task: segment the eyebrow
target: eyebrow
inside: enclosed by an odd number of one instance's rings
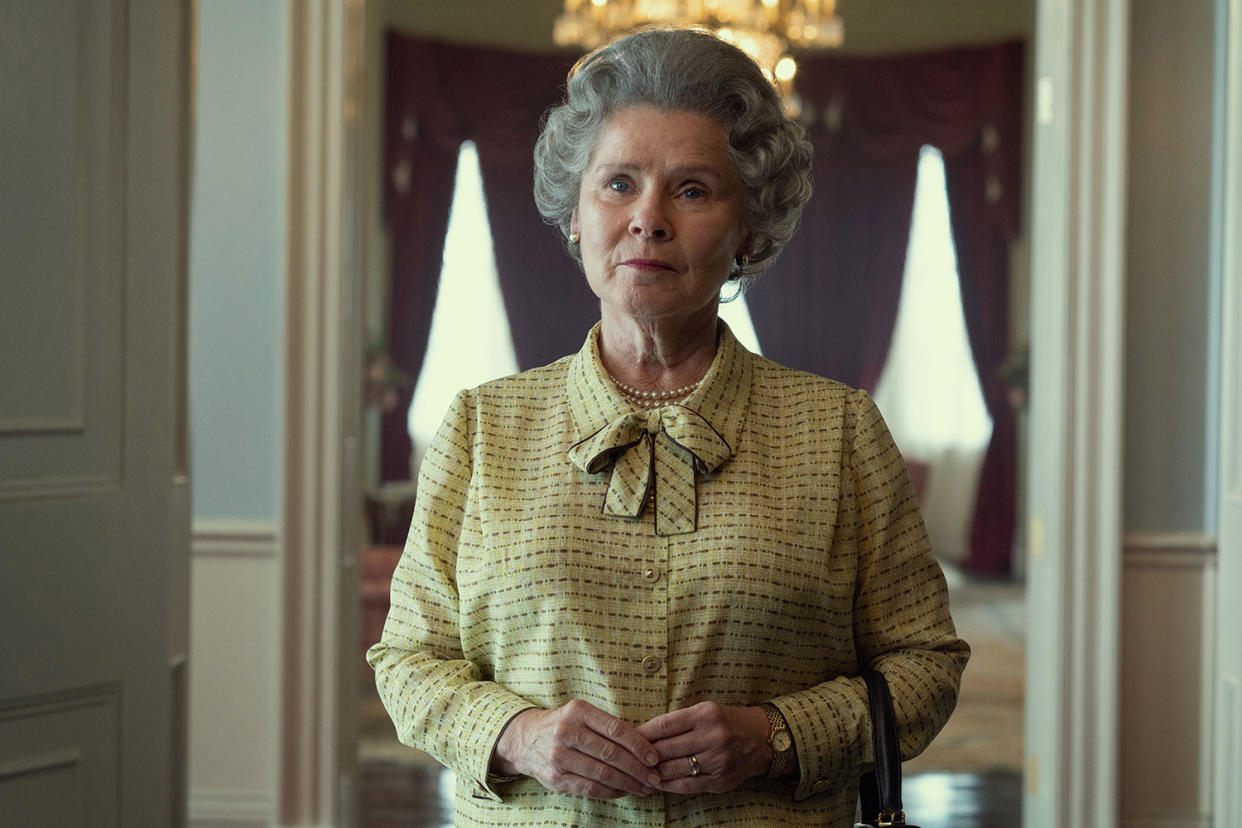
[[[728,177],[728,170],[714,164],[708,164],[688,163],[672,167],[669,171],[671,178]],[[643,172],[643,167],[633,162],[625,161],[617,162],[600,162],[595,165],[600,171],[611,172],[638,173]]]

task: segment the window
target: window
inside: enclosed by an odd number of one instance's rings
[[[901,299],[890,353],[874,396],[904,456],[930,466],[923,512],[937,552],[953,560],[965,553],[967,526],[972,512],[979,465],[991,434],[991,421],[981,395],[963,317],[956,262],[950,226],[943,160],[936,149],[924,146],[920,155],[913,216]]]
[[[496,270],[476,146],[467,141],[460,151],[453,201],[445,242],[442,271],[427,349],[410,408],[409,423],[417,463],[458,391],[517,371],[517,363]]]

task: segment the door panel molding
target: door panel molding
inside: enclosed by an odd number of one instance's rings
[[[16,207],[0,223],[0,250],[16,287],[0,305],[0,376],[22,393],[4,395],[0,404],[0,500],[104,493],[115,488],[120,475],[124,401],[123,388],[125,271],[123,233],[125,209],[124,148],[127,4],[122,0],[79,3],[19,4],[6,10],[5,27],[39,33],[36,37],[9,39],[0,60],[0,71],[11,80],[3,90],[5,109],[22,115],[6,122],[0,172],[8,202]]]
[[[17,825],[81,825],[89,812],[92,826],[121,826],[120,802],[118,796],[120,770],[115,760],[121,749],[121,686],[108,684],[8,700],[0,708],[0,813]]]

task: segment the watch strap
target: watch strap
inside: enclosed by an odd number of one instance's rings
[[[779,778],[787,771],[793,751],[791,739],[785,750],[778,750],[773,740],[778,731],[783,731],[789,737],[787,723],[783,715],[775,705],[765,702],[761,706],[768,720],[769,726],[769,732],[767,743],[773,754],[766,778]]]

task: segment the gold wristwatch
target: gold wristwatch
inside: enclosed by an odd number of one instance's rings
[[[784,717],[778,709],[770,703],[765,702],[761,706],[768,720],[770,728],[767,744],[772,751],[773,757],[766,778],[778,778],[784,775],[789,766],[793,751],[792,737],[789,731]]]

